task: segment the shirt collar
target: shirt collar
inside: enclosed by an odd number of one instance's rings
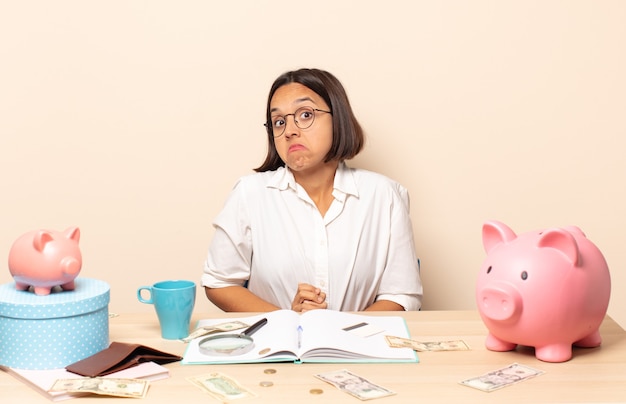
[[[334,194],[336,198],[340,199],[345,199],[345,196],[352,195],[358,198],[359,195],[352,169],[347,166],[344,161],[339,165],[335,175],[334,184]],[[344,195],[343,198],[339,198],[336,192],[338,192]]]
[[[334,183],[334,196],[338,199],[344,200],[347,195],[359,196],[352,170],[343,162],[339,164],[339,165],[335,174]],[[289,188],[295,190],[297,189],[295,179],[292,172],[286,166],[282,166],[275,171],[268,183],[268,187],[280,190],[285,190]]]
[[[290,170],[285,167],[287,166],[282,166],[277,169],[271,177],[268,182],[267,186],[270,188],[275,188],[282,191],[288,188],[296,189],[296,184],[295,179],[293,175]]]

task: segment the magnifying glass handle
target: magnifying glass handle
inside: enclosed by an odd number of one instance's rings
[[[251,335],[266,324],[268,320],[266,319],[268,318],[263,318],[257,322],[252,325],[242,333],[242,335],[249,336]]]

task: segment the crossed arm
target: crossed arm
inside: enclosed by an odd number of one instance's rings
[[[242,286],[231,286],[222,288],[211,288],[205,287],[206,296],[218,307],[223,310],[229,312],[266,312],[280,309],[280,308],[260,298]],[[308,284],[300,283],[291,304],[291,309],[297,312],[303,312],[318,309],[327,309],[326,294],[318,288]],[[394,302],[387,300],[378,300],[364,310],[366,311],[401,311],[405,309],[402,306]]]

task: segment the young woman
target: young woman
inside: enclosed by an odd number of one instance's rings
[[[272,85],[267,102],[267,127],[268,152],[264,162],[253,174],[240,178],[214,222],[215,232],[204,268],[202,282],[208,298],[222,310],[257,312],[289,308],[298,312],[316,309],[351,311],[376,310],[418,310],[421,306],[422,288],[409,213],[409,197],[406,189],[396,182],[380,174],[348,167],[345,162],[358,154],[364,145],[363,132],[353,113],[344,88],[332,74],[319,69],[302,69],[281,74]]]

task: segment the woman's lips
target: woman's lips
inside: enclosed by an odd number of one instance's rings
[[[303,145],[299,144],[293,144],[295,145],[291,145],[288,150],[290,152],[294,152],[300,150],[305,150],[305,147]]]

